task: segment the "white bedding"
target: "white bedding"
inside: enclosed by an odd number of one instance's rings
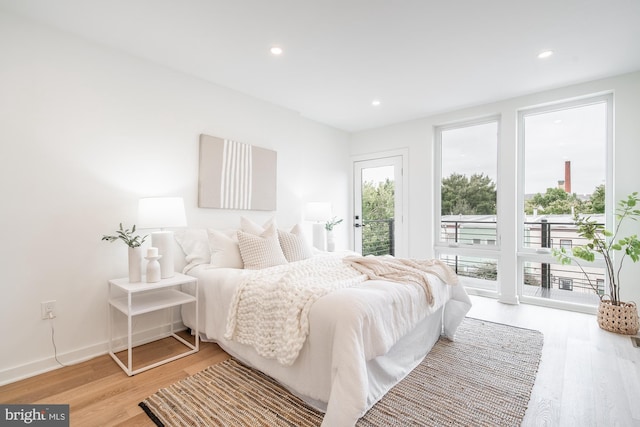
[[[188,272],[199,279],[201,327],[204,338],[215,341],[231,355],[271,376],[316,408],[326,411],[322,426],[351,426],[393,386],[414,368],[431,348],[442,332],[450,339],[472,304],[462,286],[446,286],[435,276],[430,277],[434,299],[433,307],[427,303],[423,289],[419,286],[376,280],[370,280],[349,288],[338,289],[317,299],[309,312],[309,334],[298,356],[291,366],[284,366],[277,361],[260,356],[253,347],[226,339],[227,315],[237,287],[247,275],[256,274],[255,271],[212,267],[201,265]],[[184,305],[183,318],[185,325],[193,327],[195,323],[195,310]]]

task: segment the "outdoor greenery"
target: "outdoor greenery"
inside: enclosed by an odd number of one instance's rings
[[[374,183],[373,181],[367,181],[363,183],[362,194],[362,213],[363,223],[365,226],[362,230],[362,245],[363,255],[382,255],[391,253],[391,236],[389,230],[394,224],[394,214],[395,210],[394,199],[395,191],[394,182],[388,178],[383,182]]]
[[[442,180],[441,205],[441,215],[496,215],[496,184],[487,176],[483,174],[474,174],[469,177],[463,174],[453,173],[448,177]],[[568,193],[560,188],[548,188],[545,193],[537,193],[525,202],[525,214],[533,215],[535,209],[539,215],[550,214],[571,214],[576,212],[586,214],[599,214],[605,212],[605,185],[598,185],[587,200],[580,199],[575,193]]]
[[[473,174],[470,178],[462,174],[454,173],[442,180],[442,215],[491,215],[496,214],[496,185],[489,177],[483,174]],[[531,215],[535,208],[539,215],[568,214],[574,213],[587,214],[599,214],[605,212],[605,185],[599,185],[587,200],[580,199],[576,194],[570,194],[559,188],[548,188],[545,193],[538,193],[529,199],[525,201],[525,213]],[[497,273],[496,264],[488,263],[474,272],[474,277],[484,278],[494,280]],[[540,285],[535,275],[527,274],[525,278],[525,283],[531,285]],[[597,285],[593,284],[592,288],[597,289]]]
[[[482,174],[473,174],[470,178],[463,174],[453,173],[449,177],[442,180],[442,187],[441,198],[442,202],[441,215],[491,215],[496,214],[496,185],[489,177]]]
[[[560,188],[548,188],[544,194],[540,193],[536,194],[525,202],[525,214],[533,215],[535,209],[539,215],[550,214],[569,214],[573,213],[598,214],[605,212],[605,189],[604,185],[598,185],[588,200],[582,200],[574,193],[568,193]]]

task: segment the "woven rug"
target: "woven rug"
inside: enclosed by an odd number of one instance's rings
[[[466,318],[458,330],[454,343],[442,337],[420,365],[391,390],[358,421],[358,426],[405,426],[409,425],[430,426],[519,426],[525,413],[537,371],[544,339],[540,332],[470,318]],[[139,404],[158,426],[319,426],[324,415],[309,407],[270,378],[230,358],[161,390]]]

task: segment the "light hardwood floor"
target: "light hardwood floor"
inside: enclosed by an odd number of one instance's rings
[[[468,316],[541,331],[544,335],[543,356],[523,426],[640,426],[640,349],[633,347],[629,337],[609,333],[598,329],[594,316],[522,304],[517,306],[501,304],[492,299],[472,296],[473,306]],[[128,378],[109,356],[102,356],[86,362],[0,387],[0,403],[60,403],[71,404],[71,426],[153,426],[153,424],[136,404],[159,389],[229,357],[217,345],[203,342],[200,352]],[[142,361],[151,360],[160,353],[173,350],[169,341],[149,344],[137,356]]]
[[[467,316],[541,331],[544,335],[544,344],[540,366],[527,411],[522,426],[574,426],[578,427],[601,426],[640,426],[640,349],[633,346],[630,337],[607,332],[599,328],[594,315],[570,312],[524,304],[517,305],[505,305],[488,298],[472,297],[473,307]]]

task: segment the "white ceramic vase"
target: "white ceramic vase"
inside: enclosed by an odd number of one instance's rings
[[[160,256],[155,257],[145,257],[148,261],[146,271],[146,282],[153,283],[157,282],[161,280],[161,267],[158,260],[162,257]]]
[[[142,260],[142,251],[141,247],[128,247],[128,260],[129,282],[132,283],[136,283],[141,282],[142,278],[141,270]]]
[[[332,230],[327,230],[326,236],[327,240],[327,252],[331,252],[335,251],[335,242],[334,235]]]

